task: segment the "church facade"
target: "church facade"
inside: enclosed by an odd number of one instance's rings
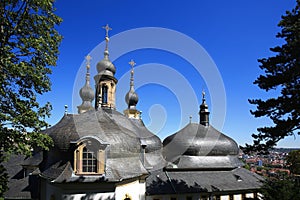
[[[78,114],[65,114],[58,123],[43,131],[53,139],[55,146],[48,151],[35,150],[32,157],[13,156],[6,166],[11,177],[9,184],[10,189],[5,193],[5,199],[80,200],[86,199],[137,200],[198,200],[207,199],[234,200],[251,198],[259,200],[259,190],[262,178],[242,167],[243,165],[238,158],[239,148],[235,141],[217,130],[209,124],[209,112],[204,93],[199,113],[200,117],[199,123],[190,123],[176,133],[169,136],[163,141],[146,128],[140,116],[140,112],[136,106],[139,100],[134,88],[134,61],[129,62],[132,68],[129,90],[125,97],[127,108],[121,113],[116,110],[115,97],[118,81],[115,77],[116,68],[109,58],[108,44],[109,40],[108,32],[110,28],[106,25],[106,46],[103,59],[96,64],[97,73],[94,77],[95,85],[95,92],[90,85],[90,57],[86,56],[86,82],[79,92],[82,102],[78,107]]]

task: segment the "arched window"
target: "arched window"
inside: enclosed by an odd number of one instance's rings
[[[105,85],[103,85],[102,88],[102,103],[107,104],[108,98],[108,87]]]
[[[103,149],[98,149],[92,150],[85,144],[80,144],[74,152],[74,170],[76,174],[103,174],[105,171],[105,150]]]

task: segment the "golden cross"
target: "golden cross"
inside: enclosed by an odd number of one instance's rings
[[[90,60],[93,58],[89,55],[88,55],[84,58],[86,59],[88,66],[90,64]]]
[[[136,64],[132,58],[131,61],[128,63],[131,65],[132,69]]]
[[[113,29],[110,27],[109,27],[108,23],[107,25],[102,27],[102,28],[106,30],[106,37],[109,37],[108,34],[109,31]]]

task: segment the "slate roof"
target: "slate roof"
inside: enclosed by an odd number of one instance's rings
[[[25,173],[22,167],[22,165],[26,157],[22,155],[11,155],[10,159],[6,162],[2,163],[6,169],[9,176],[9,180],[8,185],[9,189],[4,195],[5,198],[14,199],[31,199],[32,195],[31,193],[33,188],[29,187],[29,177],[24,177]]]
[[[172,171],[168,170],[153,172],[146,180],[146,195],[161,195],[183,193],[207,193],[216,192],[223,193],[233,192],[255,190],[260,188],[262,184],[262,177],[243,168],[237,168],[232,170],[214,171]]]
[[[102,175],[78,175],[74,174],[74,171],[70,163],[71,162],[64,163],[58,162],[51,166],[43,172],[41,173],[41,177],[45,178],[52,182],[58,183],[77,182],[117,182],[123,180],[141,176],[149,173],[147,171],[143,166],[138,157],[134,157],[126,158],[118,158],[108,159],[106,163],[106,173]]]
[[[174,164],[178,167],[189,168],[233,168],[238,167],[242,165],[238,158],[239,149],[237,144],[234,140],[220,132],[211,126],[205,126],[201,124],[191,123],[176,133],[166,138],[163,142],[163,153],[166,160]]]
[[[162,144],[160,139],[146,128],[141,120],[133,120],[112,109],[101,109],[96,111],[94,110],[83,113],[79,115],[69,114],[65,115],[58,123],[44,132],[53,138],[55,146],[47,155],[47,160],[41,176],[55,182],[77,182],[75,181],[86,182],[105,181],[112,182],[140,176],[148,173],[146,169],[151,170],[155,170],[164,166],[165,162],[162,156]],[[72,156],[73,154],[72,143],[76,144],[84,138],[96,138],[100,143],[108,145],[106,149],[106,171],[105,175],[97,175],[86,178],[82,176],[74,174],[71,163],[73,162]],[[145,167],[143,164],[141,144],[146,144],[146,153],[144,157]]]

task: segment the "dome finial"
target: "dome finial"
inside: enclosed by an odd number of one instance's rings
[[[140,117],[140,111],[136,110],[136,106],[138,102],[138,96],[136,92],[135,93],[134,84],[134,67],[136,64],[132,58],[131,61],[129,63],[131,67],[131,73],[130,84],[130,88],[128,92],[125,97],[125,100],[128,106],[128,109],[126,110],[124,110],[125,115],[129,117],[130,118],[134,118],[139,119]]]
[[[82,100],[82,104],[79,106],[78,107],[78,113],[83,113],[89,110],[93,109],[92,102],[94,99],[94,92],[90,86],[90,72],[89,74],[90,66],[90,60],[92,59],[90,55],[88,55],[85,57],[86,61],[86,71],[87,69],[86,76],[86,80],[85,85],[81,88],[79,93]]]
[[[199,113],[200,117],[200,124],[204,125],[205,126],[209,126],[209,116],[210,112],[208,110],[208,105],[206,103],[205,94],[206,96],[204,89],[202,92],[202,104],[200,105],[200,109]]]
[[[113,28],[109,27],[108,23],[107,25],[102,27],[104,30],[105,28],[106,33],[106,37],[105,38],[106,43],[105,54],[107,52],[108,54],[108,46],[109,38],[109,34],[108,34],[110,30],[113,30],[111,29]]]
[[[90,64],[90,60],[93,58],[89,55],[88,54],[85,58],[86,60],[86,64],[87,74],[89,74]]]
[[[134,76],[133,78],[134,72],[134,67],[136,64],[132,58],[131,61],[129,63],[131,66],[131,71],[130,86],[133,87],[134,85]],[[134,88],[133,89],[134,91]]]
[[[203,88],[202,93],[202,99],[205,100],[205,92]]]

